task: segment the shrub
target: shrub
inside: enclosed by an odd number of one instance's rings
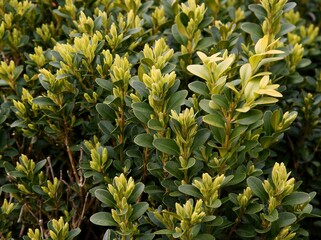
[[[297,4],[283,0],[252,2],[244,1],[144,1],[137,0],[93,1],[24,1],[1,1],[0,47],[1,51],[0,80],[1,102],[0,131],[1,211],[0,232],[2,238],[45,239],[101,238],[108,239],[241,239],[249,238],[270,239],[303,239],[309,237],[309,229],[301,228],[301,221],[308,217],[317,217],[312,206],[317,187],[313,187],[309,193],[304,192],[284,163],[298,171],[297,157],[320,170],[317,158],[319,139],[320,72],[314,73],[309,66],[319,46],[318,27],[304,20],[295,9]],[[319,174],[310,167],[307,174],[315,176]],[[318,69],[319,64],[315,61],[313,68]]]

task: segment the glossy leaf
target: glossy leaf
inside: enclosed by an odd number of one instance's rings
[[[248,185],[256,196],[257,196],[262,200],[265,202],[267,201],[267,194],[264,189],[262,181],[256,177],[252,176],[251,175],[248,179],[247,177],[247,183]]]
[[[33,103],[38,105],[41,106],[56,106],[56,105],[51,99],[47,97],[41,97],[43,96],[39,97],[33,99]]]
[[[208,88],[204,82],[196,81],[192,81],[194,82],[189,83],[188,88],[189,86],[189,89],[196,93],[204,96],[208,96],[209,94]]]
[[[171,139],[165,138],[157,138],[159,139],[154,139],[153,144],[153,146],[157,149],[162,152],[170,155],[174,155],[178,156],[180,152],[179,148],[175,141]]]
[[[225,126],[225,121],[224,121],[222,116],[218,113],[212,113],[214,114],[207,115],[203,117],[203,121],[208,124],[212,126],[220,128],[224,128]]]
[[[252,124],[256,122],[262,118],[263,114],[260,110],[253,109],[245,113],[240,113],[236,121],[236,123],[240,124],[241,125],[248,125]]]
[[[136,202],[139,197],[140,197],[144,190],[145,186],[143,183],[139,182],[135,185],[135,186],[133,191],[129,198],[128,197],[128,202],[131,203],[132,203]]]
[[[283,199],[282,204],[283,205],[294,205],[303,204],[310,201],[311,199],[309,194],[304,192],[293,192],[288,196]]]
[[[147,202],[140,202],[134,205],[133,206],[133,212],[129,219],[130,221],[134,221],[141,217],[146,211],[148,209],[149,205]]]
[[[110,193],[110,192],[104,189],[97,189],[95,192],[95,197],[104,204],[108,207],[113,207],[115,206],[115,202],[113,197]]]
[[[202,198],[202,194],[200,193],[199,189],[192,185],[188,184],[183,184],[178,187],[179,191],[185,194],[196,198],[200,198],[200,199]]]
[[[188,94],[189,93],[185,90],[181,90],[171,95],[168,101],[167,106],[167,111],[169,114],[171,110],[174,110],[179,111],[180,106],[183,105],[184,102]]]
[[[148,148],[152,148],[154,147],[153,144],[153,136],[149,134],[143,133],[145,134],[140,134],[138,135],[134,138],[134,142],[139,146]]]
[[[90,221],[95,224],[101,226],[107,226],[109,227],[114,226],[118,226],[118,225],[114,220],[112,217],[111,213],[107,212],[99,212],[94,214],[90,217]]]
[[[294,223],[297,219],[297,216],[296,218],[295,214],[288,212],[281,212],[280,214],[279,212],[279,217],[277,221],[277,225],[281,228],[288,226]]]
[[[249,33],[254,42],[255,42],[263,36],[262,28],[258,24],[254,23],[246,22],[248,23],[244,23],[241,25],[241,29],[246,32]]]
[[[147,103],[143,102],[137,102],[132,104],[133,111],[135,115],[139,120],[145,124],[147,124],[147,123],[150,118],[151,114],[153,114],[154,113],[152,109]]]
[[[184,177],[183,172],[179,170],[179,166],[180,167],[178,162],[172,161],[168,161],[165,165],[165,167],[166,171],[167,171],[172,175],[176,177],[178,179],[183,179]]]

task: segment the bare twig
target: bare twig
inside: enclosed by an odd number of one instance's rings
[[[88,199],[89,193],[88,191],[85,198],[85,203],[84,201],[83,207],[80,218],[79,217],[78,227],[79,227],[81,223],[84,218],[84,216],[85,212]]]
[[[54,178],[54,172],[52,166],[51,159],[48,155],[47,159],[49,166],[50,172],[52,177],[52,181]]]

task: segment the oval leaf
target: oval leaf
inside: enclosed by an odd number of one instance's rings
[[[220,128],[224,128],[225,126],[225,121],[224,121],[222,116],[218,113],[214,112],[216,113],[213,113],[209,115],[204,116],[203,119],[204,122],[212,126]]]
[[[97,189],[95,192],[95,197],[104,204],[108,207],[113,207],[115,206],[115,202],[112,195],[107,190],[103,189]]]
[[[254,109],[252,109],[245,113],[240,113],[236,121],[236,123],[240,124],[241,125],[249,125],[254,123],[258,121],[262,118],[263,114],[262,111]]]
[[[153,148],[153,136],[149,134],[143,133],[145,134],[141,134],[137,135],[134,139],[134,142],[138,145],[142,147],[149,148]]]
[[[101,226],[118,226],[118,225],[114,220],[112,217],[111,213],[105,212],[100,212],[96,213],[90,217],[90,221],[95,224]]]
[[[157,138],[159,139],[154,139],[153,144],[155,148],[162,152],[170,155],[174,155],[178,156],[180,153],[179,147],[178,146],[174,140],[165,138]]]
[[[251,176],[247,179],[247,183],[248,185],[256,196],[257,196],[262,200],[265,202],[267,201],[267,194],[264,189],[262,181],[258,178],[253,176]]]
[[[309,194],[304,192],[295,192],[291,194],[283,199],[282,205],[296,205],[305,203],[310,201],[311,199]]]
[[[282,228],[288,226],[292,224],[297,220],[296,216],[292,213],[288,212],[281,212],[280,214],[279,212],[279,217],[277,221],[278,225],[278,227]]]
[[[185,185],[180,185],[178,188],[179,191],[187,195],[198,198],[203,198],[202,194],[200,193],[199,189],[192,185],[188,184],[183,184]]]
[[[143,193],[145,186],[143,183],[140,182],[136,184],[132,193],[128,199],[128,202],[131,203],[135,202],[141,195]]]
[[[138,219],[140,217],[145,213],[149,206],[150,205],[146,202],[142,202],[135,204],[133,207],[133,211],[131,217],[130,215],[129,221],[134,221]]]

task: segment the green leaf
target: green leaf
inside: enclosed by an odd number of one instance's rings
[[[155,147],[153,145],[153,136],[149,134],[143,133],[145,134],[141,134],[137,135],[134,139],[134,142],[139,146],[147,148],[151,148]]]
[[[262,119],[263,114],[262,111],[256,109],[252,109],[245,113],[240,113],[238,116],[236,121],[235,122],[241,125],[249,125],[254,123]]]
[[[215,208],[219,208],[222,204],[221,200],[220,199],[216,199],[211,205],[206,205],[207,207],[217,209]]]
[[[193,167],[196,162],[195,158],[191,158],[193,157],[189,158],[187,163],[186,167],[182,167],[178,169],[180,170],[186,170],[192,167]]]
[[[115,130],[115,126],[109,121],[105,120],[101,121],[100,121],[98,125],[100,130],[104,133],[107,138],[108,139],[113,136],[110,134]]]
[[[202,128],[198,130],[194,138],[193,145],[192,143],[191,150],[192,152],[199,149],[200,147],[204,145],[207,140],[208,140],[211,135],[211,131],[206,128]]]
[[[46,159],[43,160],[38,162],[35,167],[34,172],[35,173],[39,172],[43,166],[44,167],[46,165],[47,161]]]
[[[216,218],[217,220],[217,217],[213,215],[209,215],[205,216],[202,220],[202,222],[211,222],[215,220]]]
[[[294,2],[287,2],[284,7],[283,10],[283,12],[287,12],[295,8],[297,4]]]
[[[204,82],[198,81],[194,81],[188,84],[189,89],[198,94],[202,95],[206,97],[207,96],[209,96],[209,92],[208,88]]]
[[[160,235],[171,235],[176,232],[174,230],[162,229],[160,230],[158,230],[154,232],[155,234]]]
[[[110,193],[110,192],[104,189],[97,189],[95,192],[95,197],[104,204],[107,206],[105,207],[115,207],[116,204],[113,197]]]
[[[27,122],[28,121],[24,120],[20,119],[22,120],[17,120],[13,122],[10,126],[11,128],[20,127],[18,128],[23,128],[27,127]]]
[[[213,17],[204,17],[202,21],[199,25],[198,28],[201,29],[205,28],[206,27],[212,23],[214,19]]]
[[[199,105],[201,108],[202,109],[207,113],[212,114],[214,113],[215,115],[216,112],[217,111],[209,107],[210,100],[206,99],[202,99],[199,103]]]
[[[178,26],[175,24],[174,24],[171,29],[172,33],[172,34],[174,38],[178,43],[182,45],[186,45],[187,43],[187,38],[180,33],[178,29]]]
[[[13,74],[14,74],[14,78],[13,81],[16,81],[20,75],[23,71],[24,70],[24,66],[22,65],[18,65],[20,66],[15,67]]]
[[[164,128],[161,123],[158,119],[150,119],[147,124],[148,128],[149,128],[156,131],[160,131],[164,130]]]
[[[281,212],[280,214],[279,212],[279,217],[277,221],[277,224],[279,228],[282,228],[288,226],[292,224],[297,220],[296,216],[292,213],[288,212]]]
[[[180,232],[175,232],[171,235],[175,238],[178,238],[183,239],[181,238],[180,237],[185,233],[183,232],[178,233]]]
[[[128,199],[128,203],[133,203],[140,197],[144,190],[145,186],[143,183],[139,182],[136,184],[135,185],[134,189],[132,193]]]
[[[153,240],[155,238],[155,234],[153,233],[140,233],[142,234],[137,234],[135,237],[135,239],[140,240]]]
[[[1,189],[3,192],[10,193],[15,193],[19,192],[19,191],[16,185],[14,184],[6,184],[2,186],[1,185]]]
[[[191,65],[187,66],[187,70],[192,73],[192,74],[201,78],[207,81],[211,80],[210,79],[210,75],[207,68],[205,68],[207,67],[203,65],[199,65],[193,64],[195,65]]]
[[[239,205],[238,204],[237,196],[239,196],[234,193],[229,193],[228,198],[229,196],[229,200],[235,205]]]
[[[152,108],[147,103],[143,102],[132,103],[132,108],[135,116],[142,122],[145,124],[147,124],[147,123],[150,118],[151,114],[154,114],[154,112]]]
[[[148,58],[144,58],[141,60],[141,64],[142,63],[146,65],[150,68],[154,65],[154,61],[152,59]],[[145,87],[146,88],[145,84],[142,82]]]
[[[102,103],[97,103],[96,105],[96,109],[99,114],[102,118],[102,119],[107,120],[114,121],[112,120],[116,119],[115,111],[110,107],[106,104]]]
[[[304,192],[293,192],[295,193],[291,193],[290,195],[285,197],[282,202],[282,205],[288,205],[295,206],[293,205],[303,204],[310,201],[311,199],[309,194]]]
[[[133,210],[132,214],[129,219],[129,221],[134,221],[138,219],[140,217],[145,213],[149,206],[150,205],[146,202],[140,202],[134,205],[133,206]]]
[[[31,101],[35,104],[38,104],[40,106],[56,106],[56,105],[50,98],[41,96],[36,98],[35,98]]]
[[[264,205],[262,204],[256,203],[253,203],[249,204],[246,208],[245,213],[248,214],[255,214],[261,211],[262,210]]]
[[[213,46],[214,39],[211,37],[205,37],[201,39],[198,43],[195,50],[203,50],[203,51],[207,48],[211,46]]]
[[[118,225],[114,220],[112,217],[111,213],[107,212],[99,212],[94,214],[90,217],[90,221],[95,224],[101,226],[107,226],[109,227],[114,226],[118,226]]]
[[[153,143],[154,147],[160,151],[169,155],[174,155],[178,156],[180,153],[180,151],[178,146],[174,140],[166,138],[157,138],[159,139],[154,139]]]
[[[263,33],[261,26],[255,23],[247,22],[241,25],[241,29],[246,32],[250,34],[253,41],[256,42],[261,38],[262,38],[264,34]]]
[[[141,97],[147,97],[149,93],[144,83],[138,80],[132,80],[131,82],[130,80],[130,85],[138,92]]]
[[[267,202],[267,194],[264,189],[262,181],[258,178],[253,176],[251,176],[247,178],[247,183],[248,185],[256,196],[257,196],[262,200],[265,202]]]
[[[176,177],[176,178],[180,180],[184,178],[183,172],[179,170],[179,166],[180,167],[178,162],[174,161],[168,161],[165,165],[165,170],[169,172],[172,175]]]
[[[238,139],[238,137],[241,137],[246,131],[248,127],[246,126],[241,125],[236,127],[232,130],[232,132],[230,137],[230,141],[233,141],[234,139]]]
[[[69,230],[68,237],[67,236],[66,240],[71,240],[73,239],[80,234],[81,230],[80,228],[75,228],[77,229],[73,229]]]
[[[225,121],[223,119],[223,115],[222,117],[219,113],[215,112],[216,113],[213,113],[209,115],[204,116],[203,118],[203,122],[204,122],[212,126],[220,128],[225,128]]]
[[[96,78],[95,82],[101,87],[106,90],[110,91],[111,92],[113,88],[113,83],[111,81],[99,78]]]
[[[278,211],[277,209],[274,209],[271,214],[267,215],[268,214],[264,214],[264,218],[270,222],[274,222],[278,220],[278,214],[279,216]]]
[[[33,185],[32,188],[33,191],[40,195],[47,195],[47,193],[46,193],[42,190],[41,186],[37,185]]]
[[[184,185],[180,185],[178,188],[179,191],[185,194],[196,198],[200,198],[200,199],[204,197],[202,195],[199,190],[199,189],[192,185],[188,184],[182,184]]]
[[[68,14],[62,12],[57,9],[54,9],[53,12],[54,13],[64,18],[71,19],[71,16]]]
[[[259,20],[263,22],[264,19],[265,21],[266,16],[266,12],[262,5],[258,4],[250,4],[248,8],[254,13]]]
[[[183,12],[181,12],[176,16],[175,21],[177,24],[179,30],[182,34],[187,35],[186,29],[186,25],[187,26],[189,21],[189,17]]]
[[[302,58],[299,63],[298,63],[296,67],[297,69],[300,68],[304,68],[311,65],[312,62],[311,59],[306,58]]]
[[[257,234],[254,229],[254,227],[250,224],[241,224],[237,227],[236,232],[236,234],[241,237],[244,238],[251,238],[253,239]]]
[[[166,107],[167,111],[168,114],[169,112],[170,114],[171,110],[179,111],[180,106],[183,105],[184,102],[188,94],[187,90],[181,90],[171,95],[169,99]]]
[[[276,37],[279,37],[277,38],[281,37],[286,34],[293,31],[294,29],[295,31],[296,26],[292,24],[288,23],[282,23],[281,26],[280,30],[277,34]]]
[[[226,95],[213,94],[211,97],[211,101],[209,103],[209,107],[215,110],[222,108],[224,109],[228,109],[229,107],[228,102],[225,96]]]

